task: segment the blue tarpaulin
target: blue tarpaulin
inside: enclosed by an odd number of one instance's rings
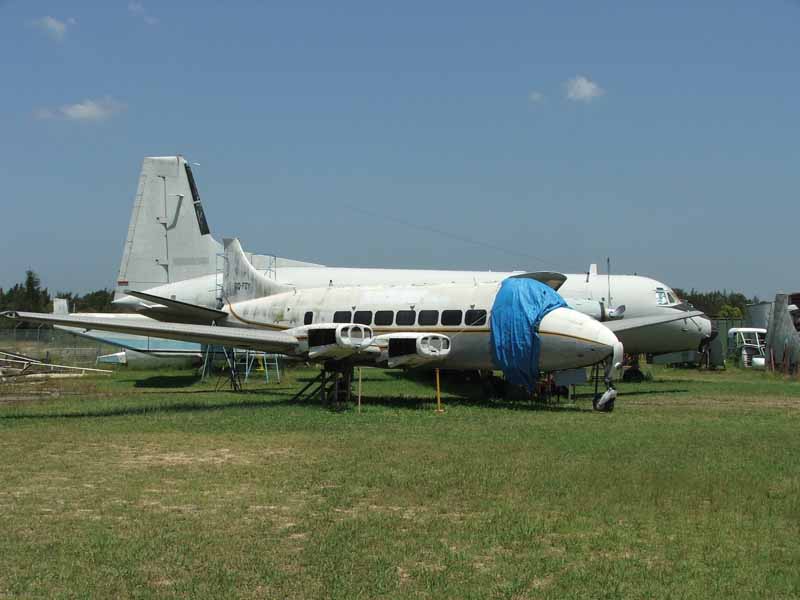
[[[532,391],[539,375],[539,363],[540,343],[538,329],[542,319],[554,309],[568,306],[563,298],[549,286],[533,279],[512,277],[504,280],[493,304],[491,316],[491,343],[494,362],[501,369],[510,383],[525,386]]]

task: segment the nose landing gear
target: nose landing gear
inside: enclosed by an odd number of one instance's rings
[[[602,395],[596,394],[593,400],[593,407],[596,411],[605,412],[609,412],[613,411],[617,394],[617,392],[610,381],[606,381],[607,389]]]
[[[617,391],[614,386],[613,382],[615,371],[620,371],[622,364],[623,350],[622,343],[616,342],[612,355],[600,363],[593,368],[593,376],[595,384],[595,390],[593,400],[593,409],[600,412],[609,412],[613,411],[617,395]],[[603,382],[605,383],[606,389],[602,396],[599,392],[599,384],[601,373],[601,365],[604,365],[603,374]]]

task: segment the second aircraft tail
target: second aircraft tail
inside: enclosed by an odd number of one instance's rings
[[[269,278],[257,270],[251,263],[244,252],[238,239],[225,238],[224,243],[223,299],[226,304],[231,304],[293,290],[291,286],[279,283]]]
[[[190,165],[182,156],[146,157],[143,161],[134,204],[116,285],[115,297],[122,295],[125,289],[144,290],[213,273],[217,254],[222,250],[221,245],[212,237]]]

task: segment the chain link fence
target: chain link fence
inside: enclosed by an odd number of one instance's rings
[[[94,367],[98,357],[107,354],[120,350],[113,346],[77,336],[67,332],[46,326],[36,328],[8,328],[0,329],[0,350],[24,355],[47,362],[69,366]]]

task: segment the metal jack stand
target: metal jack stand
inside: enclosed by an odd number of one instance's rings
[[[235,349],[230,348],[222,348],[228,368],[228,377],[231,389],[234,392],[242,392],[243,384],[242,378],[236,363]],[[219,383],[223,377],[221,375],[217,385],[217,390],[219,387]]]

